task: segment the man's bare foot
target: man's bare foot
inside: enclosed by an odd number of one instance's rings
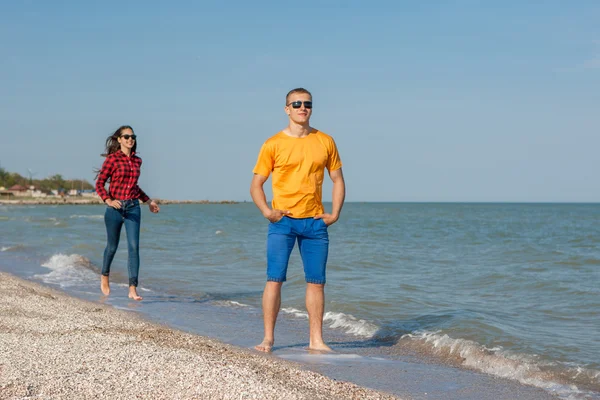
[[[309,345],[308,349],[310,353],[318,354],[329,353],[333,353],[334,351],[328,346],[324,343],[321,343],[317,345]]]
[[[264,339],[263,342],[253,348],[255,349],[262,352],[269,353],[272,351],[273,343],[274,342],[266,339]]]
[[[134,300],[139,301],[143,299],[143,297],[138,295],[137,290],[135,286],[130,286],[129,291],[129,293],[128,297]]]
[[[102,275],[101,278],[101,289],[102,293],[106,296],[108,296],[110,292],[109,279],[109,277],[107,276]]]

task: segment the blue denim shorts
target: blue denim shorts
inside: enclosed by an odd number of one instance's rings
[[[328,254],[329,239],[327,226],[322,219],[307,218],[297,219],[284,216],[279,222],[269,224],[267,242],[267,281],[285,282],[289,259],[294,246],[297,241],[304,267],[305,279],[307,283],[326,284],[326,266]]]

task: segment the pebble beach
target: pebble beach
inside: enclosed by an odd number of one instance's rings
[[[212,339],[175,330],[159,324],[149,322],[133,313],[101,304],[74,298],[56,290],[0,272],[0,399],[119,399],[124,398],[161,399],[392,399],[396,397],[344,382],[336,381],[314,372],[305,370],[297,364],[219,342]]]

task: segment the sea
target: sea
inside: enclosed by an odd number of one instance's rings
[[[339,221],[329,228],[330,250],[327,271],[324,338],[336,352],[330,355],[313,355],[308,352],[308,327],[303,270],[297,247],[293,252],[283,293],[273,356],[288,359],[338,379],[413,398],[479,398],[467,389],[476,382],[500,393],[487,398],[506,398],[493,385],[523,387],[564,399],[600,399],[600,204],[432,203],[346,203]],[[164,204],[157,215],[142,209],[140,285],[141,303],[127,299],[127,247],[123,228],[120,247],[111,268],[112,295],[104,298],[99,291],[100,272],[106,239],[103,205],[0,205],[0,270],[62,290],[74,296],[108,304],[184,331],[211,336],[230,344],[250,348],[262,340],[261,298],[266,278],[266,245],[267,223],[252,202],[232,204]]]

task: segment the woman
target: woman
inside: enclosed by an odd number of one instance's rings
[[[107,244],[104,254],[101,281],[101,290],[104,295],[110,294],[109,279],[110,267],[117,249],[122,225],[125,224],[127,236],[128,248],[129,298],[136,300],[143,300],[137,293],[139,264],[139,241],[141,214],[139,201],[148,202],[150,211],[154,213],[160,212],[156,202],[150,199],[137,185],[142,161],[136,154],[137,144],[137,138],[131,126],[122,126],[106,139],[106,153],[101,155],[106,158],[97,177],[96,186],[96,191],[107,206],[104,217],[107,234]],[[108,193],[104,185],[110,179],[110,185]]]

